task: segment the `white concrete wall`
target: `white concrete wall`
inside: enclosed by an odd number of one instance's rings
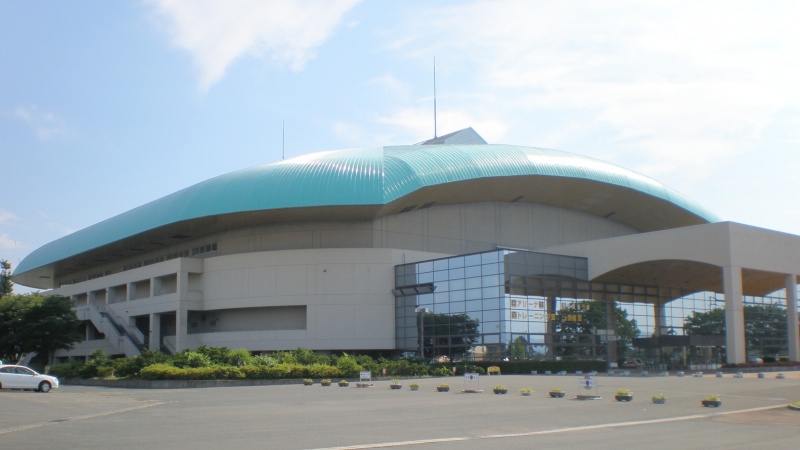
[[[176,312],[178,319],[177,344],[181,349],[198,345],[223,345],[254,350],[275,350],[302,347],[323,350],[350,349],[394,349],[394,266],[403,263],[495,249],[499,246],[531,249],[583,241],[598,237],[614,237],[634,234],[635,230],[612,221],[585,213],[549,206],[520,203],[480,203],[432,207],[372,220],[277,223],[231,230],[194,239],[138,257],[142,261],[212,243],[217,243],[217,250],[190,258],[180,258],[113,274],[56,289],[54,293],[71,297],[116,287],[104,306],[126,321],[131,316]],[[186,335],[187,311],[218,311],[295,305],[308,307],[306,330],[232,331]],[[96,273],[101,267],[87,269],[86,273]],[[103,266],[103,270],[121,270]]]
[[[203,310],[208,311],[233,309],[303,305],[307,307],[307,325],[305,330],[277,330],[205,333],[186,336],[186,342],[190,344],[223,345],[254,350],[274,350],[304,347],[316,350],[357,349],[393,349],[395,345],[394,334],[395,301],[391,290],[394,285],[394,265],[438,257],[446,255],[383,249],[307,249],[249,253],[205,258],[203,282]]]
[[[515,203],[482,203],[474,204],[444,206],[421,209],[382,218],[375,221],[375,247],[402,248],[452,254],[463,254],[490,250],[501,247],[533,249],[597,239],[623,236],[637,233],[634,229],[608,219],[577,211],[537,204]]]

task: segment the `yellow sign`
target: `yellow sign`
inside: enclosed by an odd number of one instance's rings
[[[583,314],[565,314],[561,319],[562,322],[583,322]],[[559,318],[558,314],[552,313],[548,315],[550,321],[559,321]]]

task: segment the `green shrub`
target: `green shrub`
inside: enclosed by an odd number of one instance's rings
[[[336,367],[342,372],[342,377],[354,377],[358,376],[362,368],[354,357],[345,354],[337,359]]]
[[[309,349],[303,348],[299,348],[294,351],[294,359],[298,364],[305,365],[309,365],[314,364],[318,362],[317,356],[315,352]]]
[[[437,376],[452,376],[453,374],[452,370],[450,368],[446,367],[438,367],[433,370],[432,375]]]
[[[229,352],[228,357],[226,363],[231,366],[238,367],[244,366],[249,364],[252,359],[252,355],[248,350],[244,349],[237,349]]]
[[[110,367],[110,358],[108,354],[100,348],[91,353],[89,362],[85,363],[81,369],[80,374],[80,378],[92,378],[100,376],[100,368],[106,368]],[[108,369],[104,369],[103,372],[108,374]]]
[[[168,362],[169,356],[159,351],[143,350],[140,355],[132,358],[120,358],[112,359],[110,364],[114,369],[114,375],[118,377],[133,377],[137,376],[142,368],[154,364]]]
[[[212,364],[210,357],[203,353],[186,349],[171,356],[170,361],[174,367],[183,368],[185,367],[190,368],[208,367]]]
[[[338,367],[320,364],[314,364],[307,366],[298,366],[292,376],[294,378],[300,376],[294,376],[295,373],[302,373],[304,377],[313,378],[340,378],[344,376]]]
[[[250,363],[251,365],[266,366],[271,367],[278,364],[278,360],[271,355],[266,354],[257,355],[252,357]]]
[[[102,366],[97,368],[96,372],[96,376],[101,378],[105,378],[110,377],[115,375],[115,371],[114,367],[110,366]]]
[[[296,353],[291,351],[287,352],[281,351],[282,352],[277,352],[272,355],[277,360],[279,364],[297,364],[298,362]]]
[[[244,374],[244,378],[251,379],[273,379],[294,378],[292,368],[297,366],[295,366],[284,364],[280,364],[273,366],[261,366],[254,365],[244,366],[238,369]],[[305,377],[298,375],[297,378],[314,378],[310,376]]]
[[[152,364],[163,363],[167,362],[170,358],[170,356],[160,351],[143,350],[140,355],[135,357],[141,361],[142,367],[145,367]]]
[[[85,364],[82,360],[75,359],[71,359],[63,364],[55,364],[50,367],[48,373],[61,379],[80,378]]]
[[[120,358],[111,360],[111,365],[114,370],[114,374],[118,377],[127,377],[136,376],[143,367],[141,360],[138,356],[133,358]]]
[[[143,379],[156,380],[213,380],[240,379],[246,377],[240,368],[228,366],[222,366],[216,365],[204,367],[191,367],[181,368],[165,364],[154,364],[141,370],[140,375]]]
[[[370,371],[374,374],[381,374],[381,368],[378,364],[373,358],[368,355],[356,355],[355,358],[356,362],[361,368],[360,370]]]
[[[331,360],[331,358],[327,355],[316,355],[316,364],[330,366],[332,365]]]
[[[229,358],[230,360],[232,350],[226,347],[210,347],[203,345],[196,348],[194,351],[209,358],[210,365],[221,365],[228,364]],[[202,366],[191,366],[194,367],[204,367]]]

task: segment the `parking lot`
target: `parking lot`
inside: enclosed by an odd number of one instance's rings
[[[769,373],[761,380],[753,374],[738,379],[729,374],[719,379],[712,373],[702,376],[596,376],[596,389],[588,390],[581,388],[582,377],[573,374],[562,376],[482,376],[477,383],[466,383],[463,378],[404,380],[402,390],[389,390],[389,381],[375,381],[371,388],[288,385],[191,389],[123,389],[63,385],[49,394],[0,390],[0,441],[2,448],[273,448],[278,449],[345,448],[483,449],[493,445],[505,448],[682,448],[800,448],[800,412],[787,409],[788,402],[800,400],[800,373],[787,371],[785,380]],[[719,394],[723,403],[721,408],[703,408],[699,401],[710,394]],[[631,403],[615,402],[614,395],[617,389],[630,389],[635,397]],[[567,390],[566,398],[549,398],[548,391],[555,386]],[[496,396],[491,391],[495,384],[507,385],[510,393]],[[653,405],[650,396],[662,393],[668,398],[665,405]],[[435,387],[443,381],[451,384],[451,392],[439,393]],[[581,401],[573,399],[579,394],[598,395],[598,400]],[[520,396],[519,389],[529,387],[535,390],[531,397]],[[408,383],[419,382],[420,391],[409,391]],[[462,394],[463,389],[484,390],[478,394]]]

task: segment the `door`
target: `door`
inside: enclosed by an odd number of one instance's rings
[[[25,367],[17,367],[16,369],[18,380],[18,386],[16,387],[27,389],[33,389],[38,388],[38,383],[39,381],[36,377],[36,373],[33,371]]]

